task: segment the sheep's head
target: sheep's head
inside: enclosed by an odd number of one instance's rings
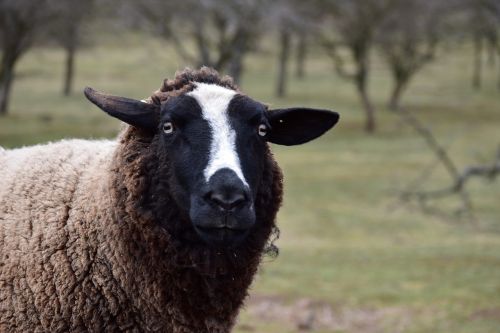
[[[212,83],[194,81],[183,92],[170,96],[161,102],[151,103],[103,94],[88,88],[84,89],[86,97],[110,115],[160,138],[157,154],[166,157],[173,168],[174,182],[169,186],[176,201],[189,219],[196,232],[203,241],[212,246],[231,246],[244,240],[256,224],[255,201],[265,168],[265,159],[269,158],[267,142],[283,145],[298,145],[319,137],[337,123],[339,115],[331,111],[305,108],[294,108],[273,110],[230,87]]]

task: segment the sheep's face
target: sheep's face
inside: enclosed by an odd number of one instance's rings
[[[263,171],[263,160],[266,155],[266,131],[269,127],[265,107],[245,96],[239,95],[234,91],[217,85],[200,83],[190,93],[169,99],[161,108],[160,124],[161,148],[167,155],[172,165],[175,179],[171,183],[176,188],[173,192],[181,206],[187,210],[192,224],[198,235],[209,244],[224,245],[238,243],[242,241],[256,223],[254,201]]]
[[[261,181],[268,152],[267,142],[286,145],[294,145],[304,143],[322,135],[338,121],[338,114],[324,110],[297,108],[267,111],[266,106],[232,90],[215,84],[195,83],[192,91],[169,99],[160,107],[134,100],[100,94],[88,88],[85,92],[88,98],[108,113],[134,126],[150,131],[159,136],[158,156],[163,156],[171,166],[171,179],[168,180],[172,195],[190,221],[200,239],[211,246],[223,247],[241,244],[258,223],[254,205]]]

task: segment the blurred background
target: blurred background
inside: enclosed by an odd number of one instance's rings
[[[206,65],[233,76],[245,93],[274,107],[306,106],[333,109],[342,115],[337,127],[319,140],[300,147],[272,147],[285,174],[285,201],[278,220],[281,231],[279,258],[265,258],[235,332],[500,332],[500,186],[497,177],[500,172],[500,0],[203,0],[199,1],[147,0],[0,0],[0,146],[12,148],[72,137],[114,138],[121,125],[85,100],[81,91],[87,85],[113,94],[141,99],[149,96],[165,78],[173,78],[175,70]]]

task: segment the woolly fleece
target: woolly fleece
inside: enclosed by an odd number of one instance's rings
[[[169,183],[173,179],[167,156],[155,156],[159,137],[149,135],[128,125],[116,141],[67,140],[55,143],[11,150],[0,150],[0,332],[230,332],[272,233],[276,231],[274,220],[282,198],[282,174],[268,149],[263,161],[265,166],[255,205],[258,223],[243,248],[227,253],[216,252],[203,245],[197,240],[189,222],[169,194]],[[176,94],[195,78],[199,81],[208,76],[209,83],[218,79],[213,72],[204,69],[179,73],[175,81],[168,81],[150,100],[154,103],[168,99],[169,91]]]

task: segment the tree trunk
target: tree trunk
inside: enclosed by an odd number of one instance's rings
[[[389,110],[393,111],[397,111],[399,109],[401,97],[407,85],[408,79],[404,78],[395,78],[395,82],[388,105]]]
[[[283,29],[280,33],[280,50],[278,62],[278,73],[276,91],[276,97],[284,97],[286,93],[287,73],[287,66],[289,57],[290,49],[290,33]]]
[[[375,113],[375,109],[372,103],[371,103],[367,88],[369,68],[369,55],[368,51],[366,47],[362,46],[353,48],[354,56],[354,60],[357,68],[354,77],[354,81],[359,94],[361,98],[362,105],[365,113],[365,132],[370,133],[374,133],[376,130]]]
[[[307,44],[306,35],[302,33],[299,36],[297,48],[296,67],[296,77],[302,80],[305,76],[305,63],[307,51]]]
[[[212,63],[209,50],[208,47],[206,38],[203,30],[204,26],[200,24],[196,26],[195,34],[194,36],[198,51],[198,58],[199,66],[210,66],[210,67],[214,66]]]
[[[476,35],[474,38],[474,65],[472,83],[473,88],[478,89],[481,87],[482,61],[482,47],[483,45],[481,36]]]
[[[236,84],[239,85],[241,84],[241,77],[243,70],[243,50],[237,49],[236,49],[228,65],[228,73],[233,79]]]
[[[234,38],[234,42],[231,43],[230,48],[230,52],[227,56],[228,60],[227,69],[228,73],[233,79],[236,84],[239,85],[241,84],[241,78],[244,68],[244,57],[249,50],[249,35],[247,35],[245,31],[241,30]]]
[[[370,100],[367,89],[367,68],[362,64],[358,64],[359,68],[356,76],[355,77],[355,82],[357,90],[361,98],[362,105],[366,116],[365,121],[365,128],[364,128],[367,133],[374,133],[376,129],[375,116],[375,109]]]
[[[400,82],[396,82],[394,85],[388,105],[389,110],[393,111],[397,111],[398,110],[400,98],[403,88],[402,84]]]
[[[367,133],[374,133],[376,130],[375,113],[375,109],[370,100],[366,87],[362,87],[358,86],[358,92],[360,95],[362,103],[366,118],[365,119],[365,126],[364,128]]]
[[[498,66],[498,78],[497,85],[499,91],[500,89],[500,66]],[[499,54],[499,63],[500,61],[500,52]]]
[[[0,116],[6,115],[8,112],[10,93],[13,79],[14,75],[15,57],[9,55],[7,51],[3,57],[1,66],[0,71]]]
[[[497,50],[499,46],[498,47],[497,42],[493,41],[490,41],[488,44],[488,62],[487,62],[490,67],[493,68],[496,66],[496,62]]]
[[[66,51],[65,72],[64,76],[63,95],[65,96],[69,96],[72,92],[73,81],[74,73],[74,61],[76,48],[74,44],[75,43],[70,42],[66,47]]]

